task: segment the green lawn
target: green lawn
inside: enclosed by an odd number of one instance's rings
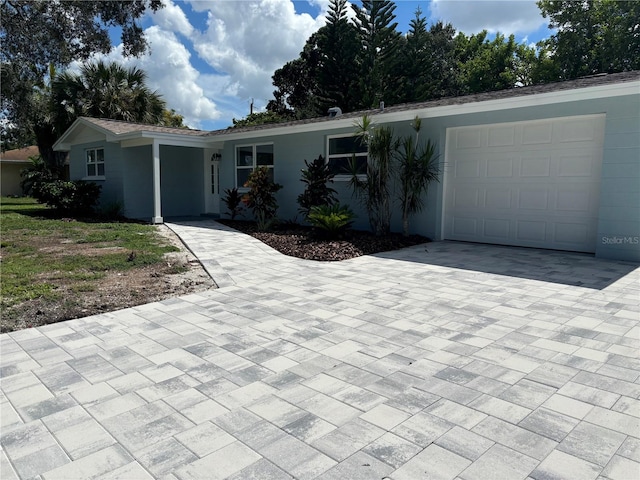
[[[55,213],[30,198],[13,198],[1,197],[0,202],[0,255],[0,306],[3,318],[20,316],[20,306],[37,299],[40,303],[73,302],[73,294],[99,290],[101,278],[114,271],[124,271],[162,263],[164,253],[178,250],[158,234],[154,226],[135,223],[88,219],[73,219],[56,217]]]

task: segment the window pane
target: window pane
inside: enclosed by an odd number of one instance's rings
[[[356,137],[351,136],[349,137],[345,137],[333,138],[329,139],[329,155],[345,154],[356,153],[367,153],[367,146],[360,143]]]
[[[253,147],[248,146],[246,147],[237,147],[236,151],[237,155],[236,154],[237,162],[237,166],[253,166]]]
[[[248,179],[249,175],[253,170],[254,169],[238,169],[236,170],[237,174],[237,185],[240,189],[241,188],[245,185]]]
[[[104,176],[105,174],[105,172],[104,163],[98,163],[97,166],[97,175],[100,176]]]
[[[87,176],[96,176],[96,165],[94,164],[88,164],[87,167]]]
[[[87,150],[87,163],[94,163],[95,161],[95,150]]]
[[[328,163],[330,171],[335,175],[351,175],[351,165],[350,165],[352,157],[333,157],[335,158],[330,158]],[[367,157],[361,156],[355,158],[358,174],[366,174],[367,170]]]
[[[104,162],[104,151],[103,149],[99,149],[97,150],[96,151],[96,161],[99,162]]]
[[[273,145],[258,145],[256,147],[257,165],[262,166],[271,166],[274,164]]]

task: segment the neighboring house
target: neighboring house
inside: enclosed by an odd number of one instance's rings
[[[127,216],[162,222],[163,217],[225,213],[219,198],[224,188],[241,187],[256,164],[272,167],[275,181],[285,186],[278,194],[280,218],[293,219],[297,213],[296,197],[304,190],[299,174],[305,162],[322,154],[334,169],[344,165],[356,147],[352,138],[354,122],[367,112],[375,123],[392,126],[397,136],[411,134],[410,124],[415,116],[422,118],[421,138],[435,141],[444,164],[442,181],[430,187],[424,211],[411,218],[412,231],[434,238],[596,253],[598,257],[640,261],[640,71],[596,76],[570,81],[452,98],[308,120],[206,132],[86,118],[79,118],[56,143],[56,150],[70,151],[70,174],[72,179],[89,179],[103,185],[102,203],[121,202]],[[334,186],[339,191],[341,203],[349,203],[359,215],[357,226],[367,228],[367,217],[348,190],[345,176],[337,176]],[[400,214],[396,210],[391,227],[400,231]]]
[[[20,172],[31,164],[30,157],[37,156],[39,153],[37,145],[24,148],[4,151],[0,153],[0,176],[1,180],[0,193],[3,196],[21,196],[23,192],[20,184],[21,180]]]

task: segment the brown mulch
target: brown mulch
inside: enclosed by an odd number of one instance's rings
[[[375,236],[371,232],[356,230],[349,230],[339,239],[329,239],[323,238],[321,233],[310,227],[292,224],[282,224],[267,232],[258,232],[255,222],[222,219],[218,222],[250,235],[286,255],[310,260],[325,261],[340,261],[360,256],[399,249],[429,242],[429,238],[418,235],[412,235],[405,237],[399,233],[394,233],[384,236]]]

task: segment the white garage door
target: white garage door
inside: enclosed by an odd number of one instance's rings
[[[447,129],[446,145],[443,231],[445,239],[589,252],[595,252],[605,115],[590,115]]]

